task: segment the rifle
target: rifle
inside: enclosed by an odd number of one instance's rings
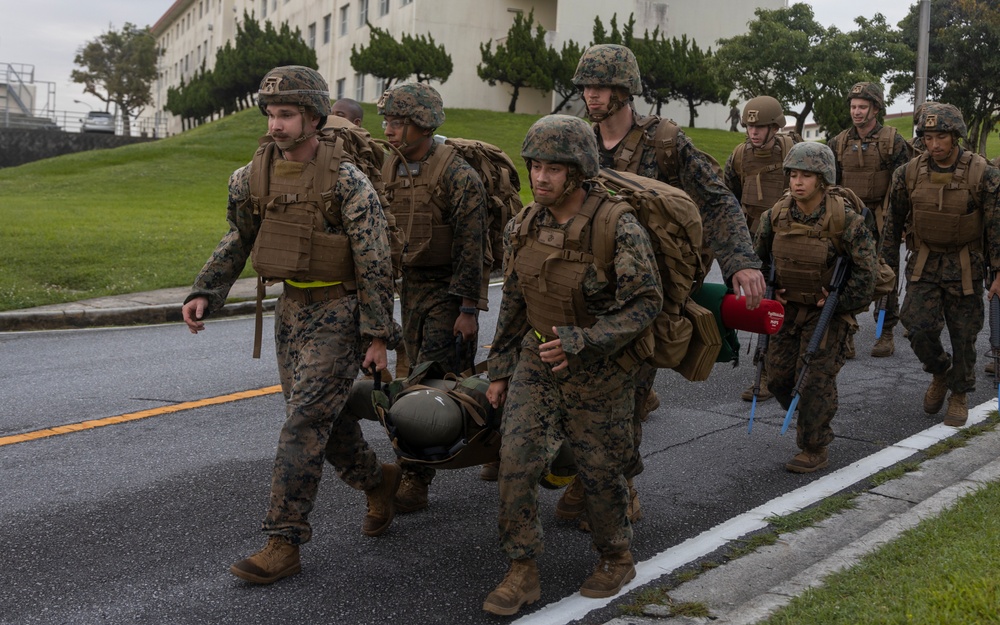
[[[1000,296],[995,295],[990,298],[990,306],[989,313],[991,356],[994,367],[994,382],[997,386],[997,390],[998,406],[1000,406]]]
[[[760,387],[762,375],[768,348],[770,335],[766,333],[758,334],[757,347],[753,358],[753,362],[756,366],[756,374],[753,389],[753,395],[748,427],[748,435],[752,432],[752,428]],[[775,262],[772,254],[770,261],[770,265],[766,289],[764,296],[765,299],[773,299],[775,288],[774,284],[775,280]]]
[[[780,432],[783,436],[788,428],[800,397],[800,388],[808,372],[810,361],[818,349],[836,309],[840,292],[846,280],[849,264],[849,258],[845,256],[837,256],[827,297],[824,303],[820,316],[805,353],[802,357],[803,365],[793,389],[793,395]]]

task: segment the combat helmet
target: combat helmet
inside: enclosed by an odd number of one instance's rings
[[[852,86],[846,98],[848,105],[852,99],[864,99],[868,100],[877,106],[881,112],[885,110],[883,89],[880,84],[872,82],[858,82]]]
[[[960,111],[954,105],[928,101],[922,107],[916,131],[918,136],[923,136],[925,131],[953,133],[963,139],[967,139],[967,127]]]
[[[783,164],[784,171],[786,175],[792,170],[796,170],[812,172],[822,175],[827,185],[836,185],[836,165],[834,155],[831,149],[824,144],[813,142],[801,142],[792,146],[785,158]]]
[[[521,155],[530,167],[530,161],[537,160],[575,165],[584,178],[591,178],[597,176],[599,169],[598,148],[594,131],[585,121],[575,116],[563,115],[548,115],[538,120],[529,128],[522,146]]]
[[[579,89],[588,86],[620,87],[625,89],[632,95],[641,95],[643,91],[639,69],[635,55],[628,47],[612,44],[597,44],[587,49],[582,56],[572,79],[573,84]]]
[[[445,120],[442,97],[434,88],[426,84],[418,82],[412,82],[393,86],[385,91],[377,102],[377,111],[379,115],[405,117],[411,119],[416,126],[425,129],[435,129],[441,126]]]
[[[783,113],[783,107],[776,99],[770,96],[758,96],[748,101],[744,108],[741,120],[741,124],[745,127],[751,125],[759,126],[772,125],[777,125],[779,129],[783,128],[786,123],[786,119]]]
[[[259,107],[263,114],[267,114],[266,107],[271,104],[294,104],[312,109],[323,120],[332,113],[328,86],[325,80],[317,70],[304,66],[292,65],[273,68],[266,74],[261,82],[257,96]]]

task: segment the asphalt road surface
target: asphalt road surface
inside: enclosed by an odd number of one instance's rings
[[[266,587],[248,585],[228,573],[230,564],[256,551],[265,540],[259,528],[267,503],[271,466],[283,413],[272,352],[251,360],[252,318],[210,321],[206,332],[194,337],[180,324],[137,328],[0,334],[0,544],[0,620],[1,624],[362,623],[469,624],[506,622],[537,623],[602,623],[619,614],[618,602],[581,599],[576,592],[597,561],[587,535],[552,515],[559,492],[542,490],[540,505],[547,550],[539,561],[543,598],[516,618],[496,618],[481,611],[482,600],[502,578],[508,565],[497,544],[497,485],[478,480],[478,468],[437,472],[426,511],[397,517],[387,534],[371,539],[359,531],[366,500],[328,470],[311,517],[315,537],[302,549],[303,573]],[[718,365],[707,383],[689,383],[672,371],[659,372],[656,387],[662,403],[644,429],[645,472],[636,479],[645,517],[635,525],[633,554],[640,564],[818,477],[788,474],[782,466],[796,451],[793,433],[778,435],[784,413],[773,400],[759,405],[752,436],[746,430],[749,405],[738,397],[753,375],[744,334],[741,366]],[[898,329],[896,355],[885,360],[869,358],[875,324],[868,315],[857,337],[858,358],[843,368],[830,471],[841,468],[940,421],[922,413],[921,398],[928,381]],[[384,431],[376,422],[364,423],[365,435],[384,462],[394,457]],[[971,404],[987,402],[995,388],[983,373]],[[488,343],[495,323],[487,313],[480,342]],[[988,331],[980,336],[980,354],[987,350]],[[39,431],[32,441],[12,437]]]

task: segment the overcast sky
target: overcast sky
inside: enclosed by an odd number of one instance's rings
[[[87,112],[88,106],[74,103],[74,99],[85,102],[97,111],[105,107],[100,100],[82,93],[82,86],[69,80],[71,71],[76,68],[72,60],[80,47],[110,29],[120,30],[126,21],[141,27],[152,26],[172,4],[174,0],[4,0],[0,16],[0,71],[6,74],[6,64],[34,65],[35,71],[34,80],[55,83],[56,98],[55,107],[57,111]],[[914,0],[810,0],[817,21],[825,26],[834,25],[845,31],[855,29],[854,18],[859,16],[871,17],[880,11],[894,27],[905,15]],[[900,112],[910,105],[902,103],[889,106],[889,112]],[[672,0],[676,2],[694,2],[698,0]]]

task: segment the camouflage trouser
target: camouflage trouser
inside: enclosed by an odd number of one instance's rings
[[[828,445],[836,438],[830,425],[838,407],[838,395],[836,378],[846,359],[846,341],[854,326],[842,315],[833,315],[824,339],[810,361],[807,374],[799,391],[796,443],[801,450],[815,450]],[[797,378],[803,364],[802,360],[820,317],[820,308],[789,302],[785,307],[785,319],[781,330],[770,338],[765,366],[768,374],[768,387],[783,408],[789,407]]]
[[[279,374],[286,405],[286,419],[281,431],[272,476],[270,507],[262,526],[265,533],[285,536],[296,544],[307,542],[312,535],[308,519],[322,474],[324,459],[330,460],[345,483],[359,490],[367,490],[378,485],[382,475],[378,459],[364,439],[357,418],[340,417],[362,358],[357,316],[357,298],[353,296],[334,301],[304,305],[281,296],[275,308],[275,341]]]
[[[635,392],[632,425],[633,431],[633,453],[630,461],[626,466],[624,473],[626,478],[630,479],[642,473],[644,467],[640,449],[642,438],[642,426],[646,413],[644,412],[647,399],[651,392],[657,371],[655,366],[647,361],[640,364],[638,372],[634,377]]]
[[[454,325],[459,314],[461,299],[448,292],[448,283],[436,282],[420,282],[409,280],[404,276],[400,299],[404,345],[411,367],[430,360],[437,361],[449,372],[458,374],[472,368],[478,345],[478,335],[457,348],[457,337],[454,333]],[[400,461],[405,476],[430,484],[435,474],[435,469],[421,465]]]
[[[535,558],[543,552],[543,532],[537,509],[538,482],[547,472],[564,439],[570,444],[586,496],[586,511],[591,527],[594,546],[600,554],[618,553],[629,548],[633,530],[626,515],[628,493],[624,470],[632,455],[633,441],[631,429],[634,394],[633,375],[610,360],[602,360],[584,367],[552,373],[550,365],[542,363],[538,354],[538,341],[529,336],[523,343],[516,371],[510,380],[504,412],[499,481],[500,504],[499,526],[502,548],[510,559]]]
[[[983,288],[979,281],[973,281],[974,294],[963,296],[961,281],[947,281],[936,283],[923,279],[915,282],[909,281],[901,312],[901,321],[907,330],[911,347],[926,371],[932,374],[947,373],[948,388],[954,393],[969,393],[975,390],[976,339],[984,324],[984,311]],[[952,346],[952,355],[946,353],[941,340],[941,334],[946,322]]]

